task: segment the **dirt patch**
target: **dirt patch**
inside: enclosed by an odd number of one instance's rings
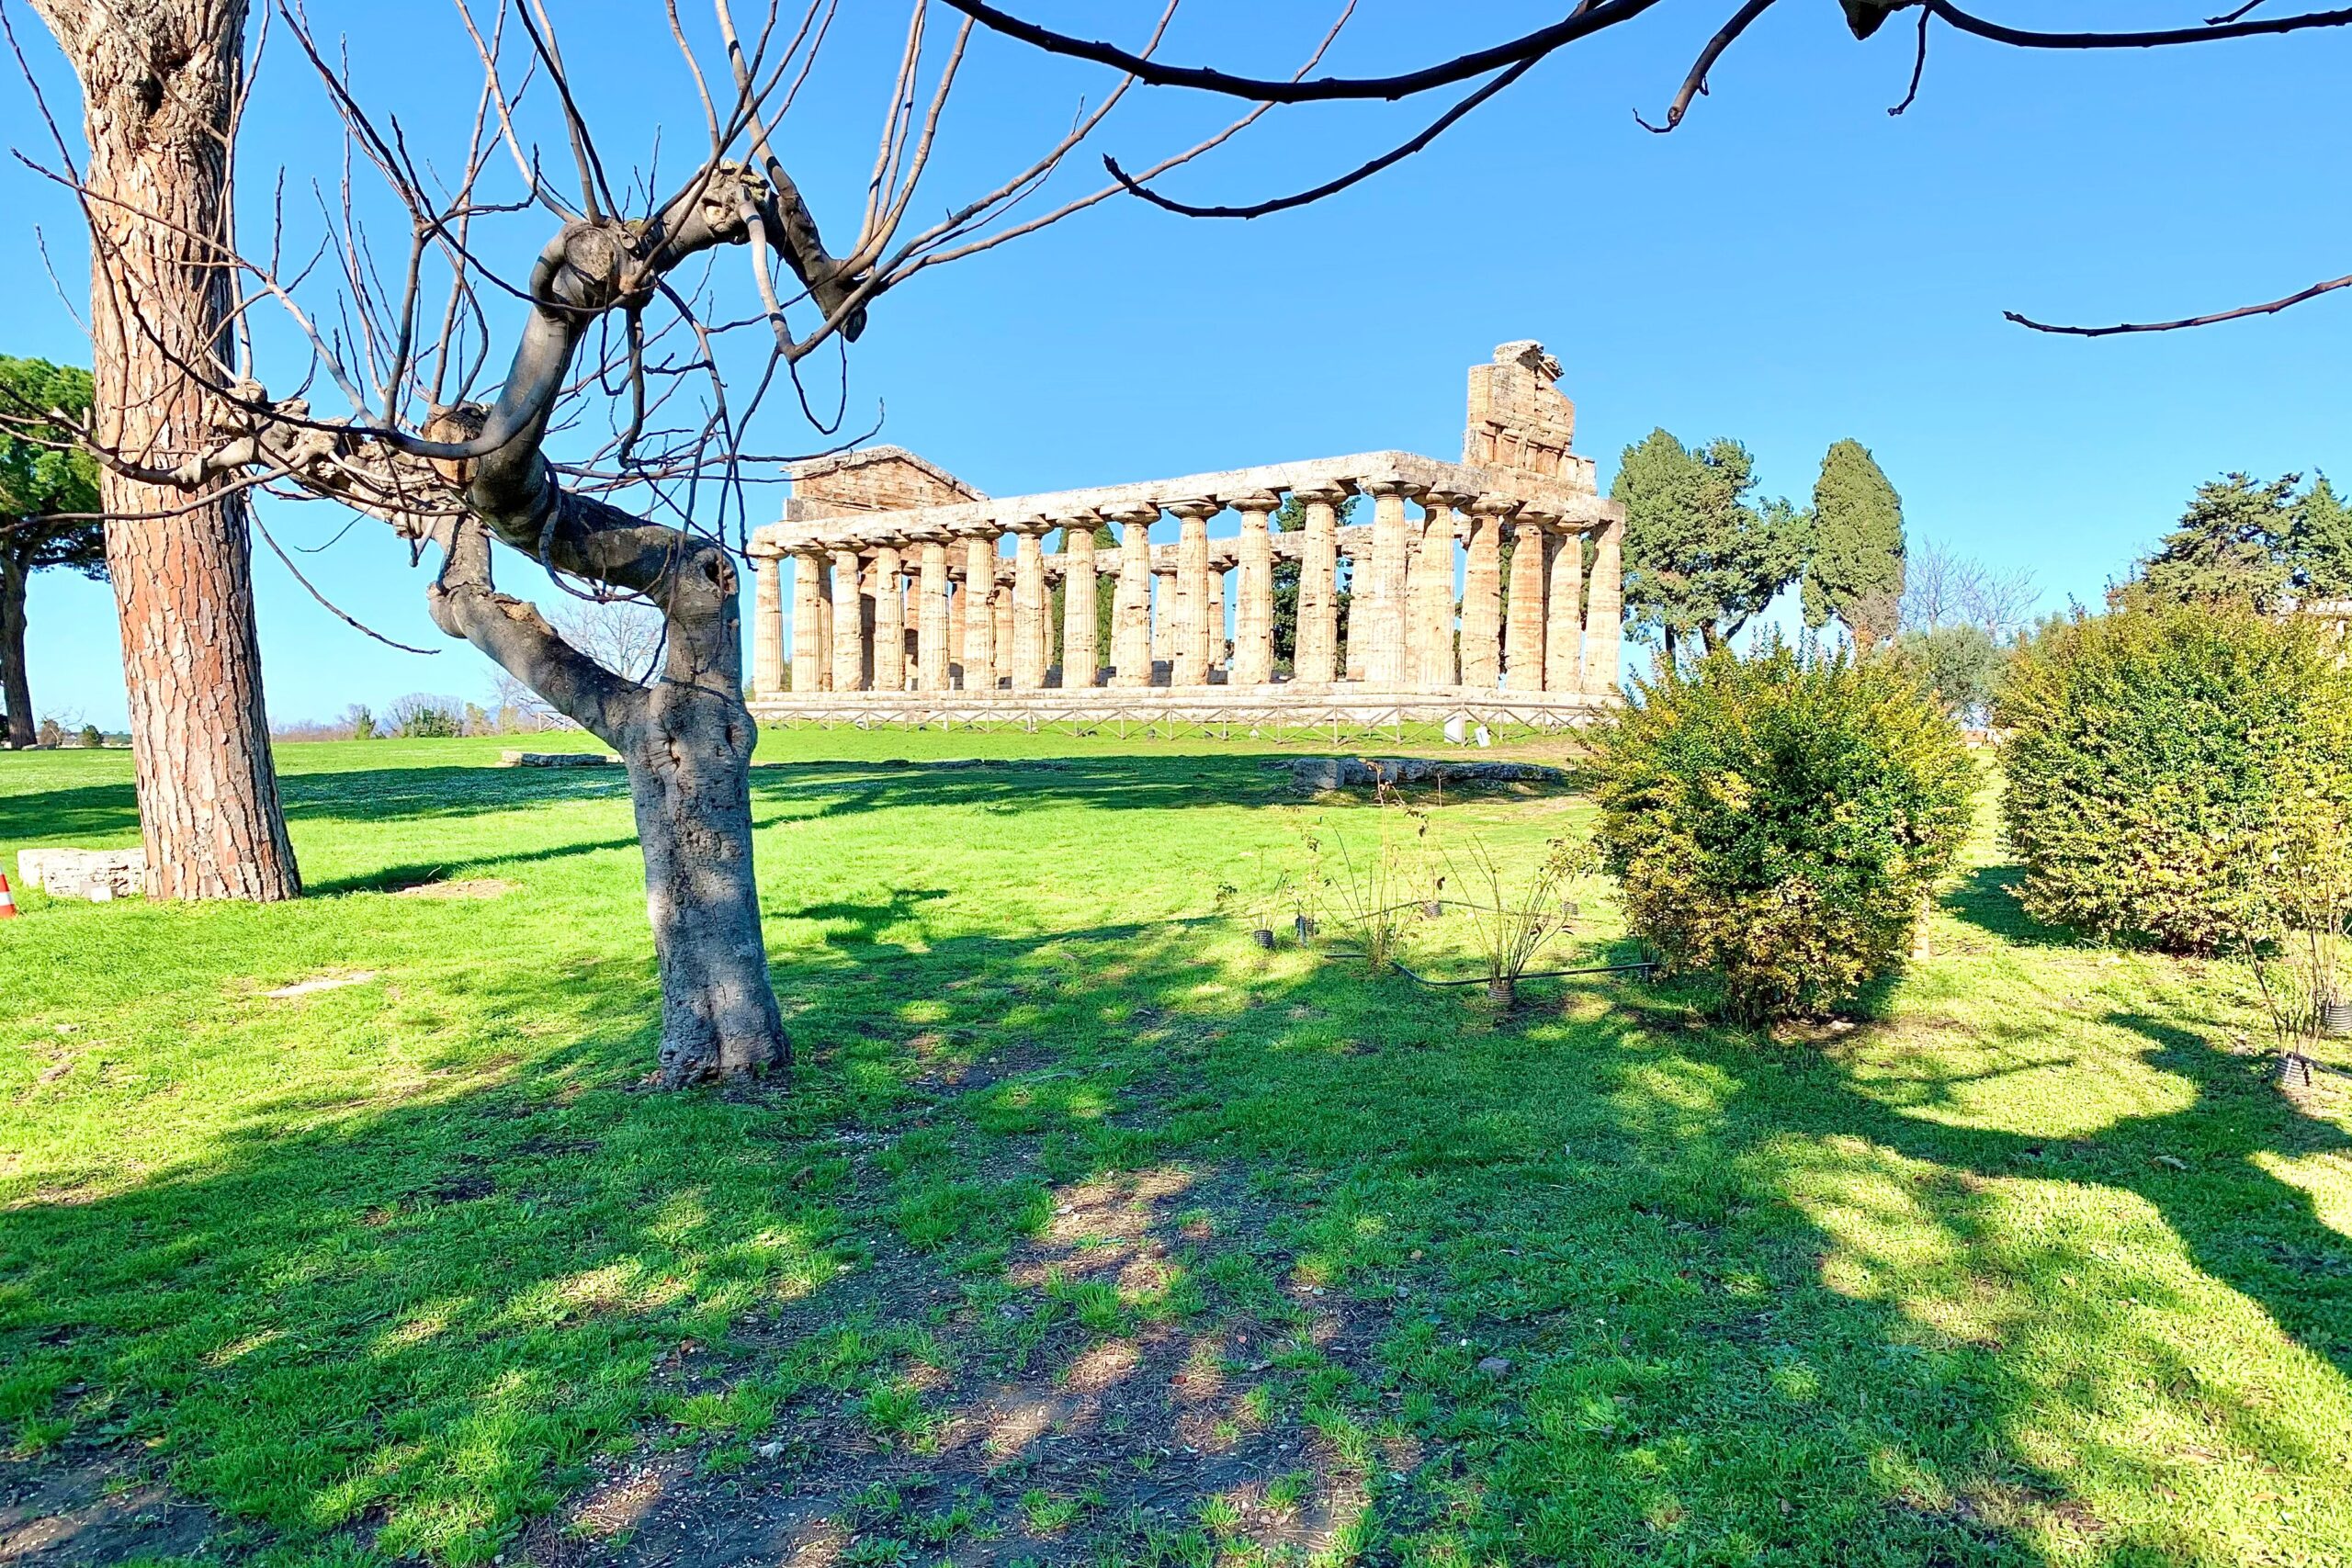
[[[370,970],[336,974],[324,974],[262,993],[266,998],[272,999],[293,999],[321,992],[364,984],[379,978],[378,973]]]
[[[1376,1377],[1374,1348],[1390,1326],[1385,1308],[1328,1295],[1296,1280],[1295,1261],[1265,1238],[1265,1212],[1237,1178],[1164,1166],[1056,1190],[1051,1222],[1012,1249],[999,1278],[1012,1294],[978,1306],[934,1260],[891,1247],[749,1336],[781,1347],[814,1326],[866,1312],[886,1322],[938,1322],[939,1353],[888,1370],[889,1386],[919,1396],[920,1415],[882,1422],[860,1397],[825,1390],[797,1398],[724,1466],[648,1450],[617,1464],[524,1542],[528,1561],[547,1568],[615,1564],[696,1568],[950,1559],[961,1566],[1142,1560],[1167,1536],[1198,1528],[1281,1558],[1329,1545],[1367,1506],[1364,1480],[1303,1416],[1304,1362],[1316,1359]],[[1170,1307],[1171,1282],[1243,1256],[1270,1287],[1248,1303],[1227,1299],[1189,1310]],[[1419,1454],[1382,1456],[1410,1469]]]
[[[497,898],[514,889],[517,884],[500,878],[483,877],[445,881],[424,882],[395,890],[390,896],[395,897],[434,900],[482,900]]]
[[[222,1523],[210,1510],[175,1496],[155,1478],[144,1455],[102,1450],[70,1450],[28,1461],[0,1458],[0,1562],[10,1566],[63,1564],[92,1568],[131,1560],[193,1555],[222,1530]]]

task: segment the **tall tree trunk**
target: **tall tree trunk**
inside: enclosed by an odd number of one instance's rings
[[[20,750],[35,745],[36,736],[25,656],[26,649],[28,572],[13,556],[0,555],[0,700],[5,700],[6,721],[6,745]]]
[[[134,5],[37,0],[82,83],[90,153],[93,365],[99,439],[145,466],[171,468],[212,446],[209,398],[188,371],[226,378],[232,292],[230,158],[247,0],[141,0]],[[175,898],[287,899],[300,892],[269,749],[252,590],[247,512],[237,496],[191,503],[186,492],[103,475],[107,563],[119,616],[140,812],[152,895]]]

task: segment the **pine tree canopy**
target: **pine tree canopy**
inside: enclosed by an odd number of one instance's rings
[[[96,466],[85,453],[56,451],[0,427],[0,549],[24,572],[65,566],[96,578],[104,574],[103,525],[93,519],[51,519],[50,513],[93,513],[99,509]],[[85,415],[92,402],[90,372],[38,359],[0,355],[0,408],[14,415],[40,415],[56,408],[71,415]]]
[[[2109,598],[2118,604],[2143,607],[2187,604],[2241,604],[2267,614],[2281,606],[2294,586],[2295,570],[2288,553],[2298,522],[2297,474],[2262,482],[2240,471],[2200,485],[2178,524],[2141,565],[2137,576]]]
[[[1834,617],[1845,626],[1857,646],[1865,648],[1894,635],[1905,585],[1905,543],[1900,498],[1867,448],[1849,438],[1828,447],[1814,493],[1812,545],[1803,583],[1805,624],[1818,629]]]
[[[1670,647],[1695,633],[1712,647],[1733,635],[1799,574],[1807,528],[1804,515],[1783,500],[1752,503],[1746,498],[1755,484],[1752,456],[1737,441],[1719,437],[1702,450],[1688,448],[1662,427],[1623,452],[1611,494],[1626,507],[1623,551],[1623,600],[1627,619]]]

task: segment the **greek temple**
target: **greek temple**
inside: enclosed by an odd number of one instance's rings
[[[751,538],[756,581],[751,708],[761,719],[910,724],[1183,719],[1261,724],[1450,720],[1554,728],[1580,721],[1619,699],[1622,505],[1598,494],[1591,460],[1571,451],[1575,406],[1555,386],[1561,367],[1536,342],[1510,342],[1471,370],[1463,461],[1383,451],[1031,495],[990,499],[906,450],[882,446],[794,466],[785,516]],[[1277,664],[1276,580],[1295,562],[1295,625],[1286,670]],[[1340,523],[1350,497],[1369,498],[1369,522]],[[1153,545],[1149,532],[1168,515],[1178,520],[1174,543]],[[1235,532],[1213,540],[1210,525],[1231,512]],[[1272,526],[1289,497],[1293,526]]]

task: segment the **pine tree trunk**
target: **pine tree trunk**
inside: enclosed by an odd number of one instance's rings
[[[26,661],[27,601],[28,573],[14,557],[0,556],[0,700],[5,700],[6,722],[6,745],[16,750],[34,746],[36,736]]]
[[[209,399],[187,369],[225,380],[232,274],[222,259],[231,238],[229,154],[247,0],[151,0],[136,7],[39,0],[83,85],[90,159],[93,273],[91,314],[99,438],[148,467],[174,467],[211,444]],[[140,811],[152,894],[173,898],[287,899],[300,892],[269,750],[252,592],[247,513],[237,497],[192,504],[186,493],[107,475],[102,480],[108,564],[120,623]]]
[[[741,697],[707,688],[666,683],[652,690],[650,716],[622,738],[646,874],[648,907],[663,991],[661,1077],[669,1086],[788,1067],[790,1054],[767,964],[753,863],[748,768],[757,732]]]

